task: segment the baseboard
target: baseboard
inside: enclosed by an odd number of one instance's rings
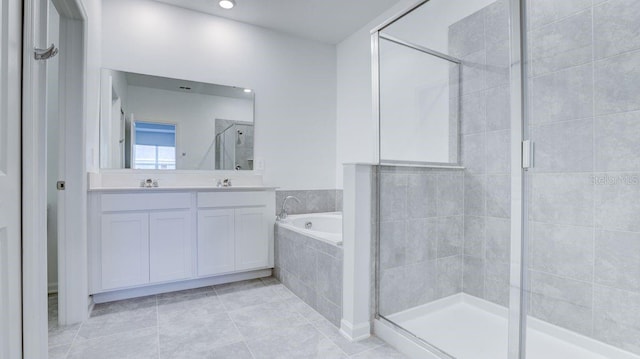
[[[208,286],[253,279],[272,276],[272,269],[264,269],[260,270],[230,274],[178,282],[161,284],[106,292],[96,293],[92,294],[93,302],[98,304],[108,302],[170,292],[191,289]]]
[[[355,325],[353,325],[349,322],[343,319],[342,318],[340,325],[340,333],[346,338],[351,341],[357,341],[365,339],[371,337],[371,326],[369,322],[362,323]]]

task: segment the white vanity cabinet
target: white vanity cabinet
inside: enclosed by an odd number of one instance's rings
[[[89,214],[90,290],[97,302],[214,284],[236,280],[247,279],[247,275],[264,276],[273,266],[273,228],[275,217],[275,189],[244,191],[238,189],[178,190],[139,189],[126,191],[104,190],[90,191]]]

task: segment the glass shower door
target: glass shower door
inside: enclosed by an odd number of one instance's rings
[[[553,0],[528,1],[527,81],[528,103],[527,127],[534,151],[534,166],[527,171],[527,204],[528,216],[526,281],[527,317],[527,359],[579,358],[584,359],[640,358],[640,85],[640,26],[640,2],[625,0],[560,2]]]
[[[377,172],[378,228],[377,311],[382,320],[390,322],[443,358],[495,359],[518,358],[520,273],[515,275],[515,287],[510,284],[512,254],[519,254],[521,235],[515,236],[517,252],[512,252],[511,188],[512,184],[512,131],[517,134],[514,142],[519,150],[520,125],[512,129],[512,123],[522,119],[512,116],[512,105],[519,106],[520,87],[512,87],[511,60],[513,43],[518,44],[514,53],[519,54],[519,42],[511,40],[511,9],[509,0],[430,0],[384,25],[373,34],[374,50],[374,84],[378,84],[379,148],[380,165]],[[515,339],[515,353],[509,353],[510,342]],[[516,288],[517,295],[511,296],[510,287]]]

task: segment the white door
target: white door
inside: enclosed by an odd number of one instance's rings
[[[197,233],[198,255],[198,276],[204,276],[234,271],[235,267],[234,229],[234,209],[212,209],[210,210],[198,210],[198,217]]]
[[[149,213],[135,213],[127,212],[125,213],[102,214],[100,251],[101,259],[101,275],[102,289],[113,289],[149,283]]]
[[[22,357],[21,260],[21,114],[21,51],[22,2],[17,0],[3,0],[0,10],[0,76],[2,80],[0,87],[0,358],[14,359]]]
[[[191,231],[191,211],[172,211],[170,212],[158,212],[150,214],[150,282],[158,282],[183,279],[192,277],[192,263],[193,249]]]
[[[255,208],[243,208],[235,210],[235,270],[242,270],[255,269],[269,266],[269,261],[269,239],[267,229],[267,223],[265,219],[265,211],[264,207],[259,207]]]

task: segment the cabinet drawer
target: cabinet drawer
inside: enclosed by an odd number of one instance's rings
[[[199,208],[224,207],[255,206],[267,206],[270,196],[275,199],[273,192],[256,191],[254,192],[227,192],[223,193],[219,192],[200,192],[197,196],[197,204]]]
[[[117,194],[103,194],[101,197],[101,212],[120,211],[158,210],[173,209],[187,209],[191,207],[191,197],[190,193],[121,193]]]

